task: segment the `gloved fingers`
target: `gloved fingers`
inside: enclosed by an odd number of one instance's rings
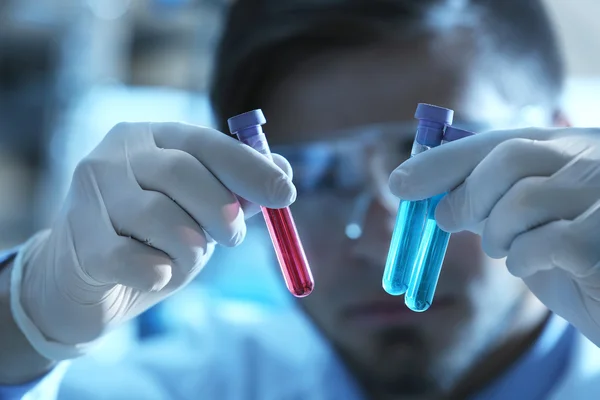
[[[506,265],[510,273],[516,277],[525,278],[541,271],[546,271],[555,268],[559,268],[557,251],[564,245],[563,240],[563,235],[571,221],[563,220],[551,222],[517,236],[510,245],[506,260]]]
[[[599,294],[600,278],[600,242],[597,235],[597,230],[600,225],[600,201],[573,221],[561,221],[554,223],[555,227],[554,232],[547,235],[556,238],[550,243],[546,243],[544,247],[539,248],[537,252],[553,252],[546,259],[553,258],[553,264],[557,267],[547,269],[525,277],[523,280],[533,293],[552,311],[567,320],[589,339],[598,344],[600,340],[598,329],[600,325],[600,298]],[[541,254],[530,258],[541,262],[545,261]],[[518,263],[529,262],[526,258]]]
[[[409,200],[420,200],[451,191],[465,181],[478,164],[499,144],[512,139],[519,138],[544,141],[560,138],[570,139],[575,136],[582,138],[600,135],[600,130],[585,128],[566,128],[552,129],[529,128],[511,130],[487,132],[468,137],[436,147],[409,159],[399,166],[390,176],[389,182],[392,193],[402,199]],[[580,140],[572,140],[572,143],[583,142]]]
[[[517,138],[502,142],[498,145],[475,167],[471,173],[461,185],[447,194],[440,202],[436,210],[436,219],[441,228],[449,232],[464,231],[485,219],[506,192],[526,177],[545,177],[550,176],[569,162],[569,157],[553,144],[553,141],[536,141],[528,139]],[[525,189],[531,189],[531,182],[526,180],[526,185]]]
[[[524,279],[524,281],[534,295],[549,309],[556,314],[567,320],[574,326],[584,335],[595,343],[599,343],[600,338],[598,334],[598,313],[599,301],[590,296],[588,292],[581,291],[581,283],[574,281],[567,271],[559,269],[552,269],[552,270],[540,272]]]
[[[224,186],[237,195],[251,202],[272,208],[281,208],[289,205],[295,200],[296,190],[291,180],[280,168],[267,158],[248,146],[218,131],[208,128],[176,123],[151,123],[150,127],[157,147],[161,148],[179,150],[190,154],[206,167]]]
[[[524,278],[541,271],[557,268],[567,272],[573,278],[585,285],[587,279],[600,276],[600,241],[597,235],[597,231],[600,224],[600,200],[574,220],[560,220],[549,223],[519,235],[512,243],[509,250],[506,263],[509,270],[513,275]],[[589,284],[597,283],[598,279],[593,279]]]
[[[102,259],[108,261],[96,268],[83,268],[93,279],[110,284],[119,284],[145,292],[162,290],[168,284],[172,276],[172,262],[169,256],[161,251],[141,243],[134,239],[120,236],[114,234],[109,241],[102,242]]]
[[[290,180],[293,180],[293,170],[288,160],[283,157],[283,156],[276,153],[272,153],[273,162],[288,176]]]
[[[582,294],[575,283],[566,271],[556,268],[538,272],[523,279],[525,283],[533,294],[550,310],[560,316],[567,319],[572,323],[578,322],[585,310],[582,306],[583,301]]]
[[[559,252],[559,263],[575,277],[580,279],[583,285],[600,282],[600,239],[598,235],[598,230],[600,226],[600,200],[598,200],[582,214],[569,224],[569,228],[565,234],[565,242],[563,246],[563,251]],[[588,282],[587,279],[593,277],[593,282]]]
[[[137,191],[132,187],[131,200],[139,208],[139,212],[128,210],[133,220],[127,228],[142,236],[142,241],[147,239],[160,240],[164,246],[169,241],[180,242],[185,235],[189,238],[185,242],[193,247],[204,246],[206,241],[201,231],[203,229],[220,244],[231,247],[242,242],[246,232],[243,210],[235,195],[231,192],[201,163],[189,154],[179,150],[161,149],[149,150],[128,155],[129,167],[142,190]],[[146,228],[147,232],[135,230],[136,224]],[[116,204],[111,210],[125,209],[122,205]],[[183,257],[183,261],[189,264],[194,258]],[[157,226],[143,219],[157,220]],[[163,248],[171,257],[179,257]],[[179,249],[179,255],[188,253]],[[127,216],[120,215],[127,222]]]
[[[168,255],[178,270],[187,275],[203,266],[198,264],[198,260],[203,260],[208,246],[208,242],[203,230],[194,219],[173,201],[162,193],[138,188],[132,188],[129,193],[123,193],[123,198],[136,201],[130,208],[107,200],[106,206],[114,229],[118,235],[133,238],[150,247],[158,250]],[[245,225],[243,219],[237,223],[243,227],[239,231],[242,236],[245,232]],[[126,187],[121,190],[128,190]]]
[[[560,134],[559,130],[530,128],[526,129],[487,132],[468,137],[436,147],[407,160],[392,172],[389,182],[392,193],[404,200],[418,200],[449,192],[464,182],[478,164],[500,143],[517,138],[524,138],[534,140],[547,140]]]
[[[486,223],[482,236],[482,247],[487,254],[495,259],[505,257],[513,240],[519,235],[529,230],[553,221],[562,220],[573,220],[588,209],[600,196],[600,186],[588,185],[580,181],[577,177],[581,172],[578,168],[565,167],[550,178],[536,177],[531,177],[520,180],[498,201],[492,210]]]
[[[575,300],[578,296],[570,296],[565,291],[565,287],[575,286],[569,276],[567,272],[557,268],[553,268],[535,273],[530,276],[522,278],[533,294],[547,306],[552,311],[564,316],[565,315],[558,312],[565,306],[568,308],[574,308],[570,305],[564,303],[570,301]]]
[[[272,153],[273,161],[290,179],[293,179],[293,171],[291,166],[289,162],[282,156],[276,153]],[[259,205],[251,202],[243,198],[238,196],[238,201],[244,211],[246,218],[247,219],[256,214],[261,212]]]

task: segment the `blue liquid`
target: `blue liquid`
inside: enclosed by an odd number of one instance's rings
[[[401,201],[398,212],[383,276],[382,283],[384,290],[391,295],[403,295],[407,290],[409,285],[414,263],[418,253],[420,240],[424,230],[427,217],[428,204],[428,200],[422,200],[420,201]]]
[[[450,238],[450,234],[442,230],[438,227],[434,217],[437,204],[444,195],[440,195],[427,200],[428,206],[427,219],[421,240],[413,271],[405,298],[405,304],[412,310],[418,312],[422,312],[427,310],[431,306],[440,274],[443,262]]]

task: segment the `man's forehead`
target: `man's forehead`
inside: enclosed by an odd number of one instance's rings
[[[320,140],[323,132],[335,132],[354,127],[374,124],[412,121],[416,105],[420,103],[430,103],[454,109],[456,115],[467,121],[487,121],[510,111],[493,84],[492,77],[483,75],[468,62],[467,55],[448,60],[433,57],[430,49],[422,50],[412,47],[394,47],[391,43],[362,49],[338,50],[309,59],[294,68],[280,81],[263,101],[263,106],[268,123],[265,127],[271,142],[290,142]],[[457,47],[456,51],[459,55],[461,48]],[[466,54],[473,53],[464,49]]]

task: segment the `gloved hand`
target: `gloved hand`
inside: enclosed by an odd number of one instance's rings
[[[523,279],[533,293],[550,309],[570,322],[592,341],[600,344],[600,129],[530,129],[489,132],[452,142],[426,152],[403,163],[390,175],[390,190],[401,199],[417,200],[448,192],[437,207],[436,218],[440,228],[450,232],[466,230],[481,234],[483,250],[492,258],[506,258],[506,265],[512,274]]]
[[[100,337],[107,329],[134,317],[191,281],[208,261],[216,243],[228,246],[238,245],[246,234],[245,219],[258,212],[259,208],[247,202],[274,208],[287,207],[295,198],[295,189],[291,181],[289,164],[281,157],[273,155],[278,166],[251,148],[220,132],[207,128],[175,123],[122,123],[113,128],[99,145],[77,166],[66,202],[52,228],[35,236],[23,247],[13,265],[11,308],[18,325],[39,353],[51,359],[71,358],[85,352],[86,344]]]

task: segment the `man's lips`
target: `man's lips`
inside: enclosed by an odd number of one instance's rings
[[[449,296],[438,296],[434,300],[430,308],[426,311],[422,313],[418,313],[411,310],[405,305],[402,297],[398,297],[382,300],[366,301],[346,308],[343,313],[344,319],[354,323],[369,325],[400,325],[418,323],[425,320],[430,316],[438,315],[439,313],[449,309],[456,304],[456,299]]]

